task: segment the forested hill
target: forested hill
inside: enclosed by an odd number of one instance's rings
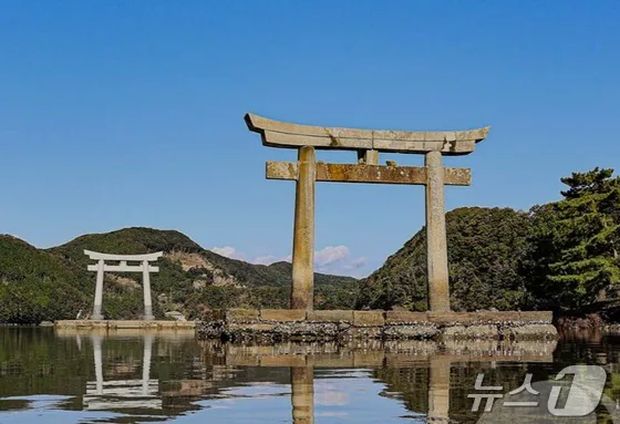
[[[473,207],[456,209],[446,215],[450,275],[451,305],[454,310],[497,309],[519,309],[525,305],[526,286],[525,277],[519,270],[527,249],[527,238],[532,229],[528,214],[510,209]],[[422,311],[427,309],[426,254],[426,233],[423,228],[398,251],[387,259],[384,265],[361,283],[358,306],[382,309],[390,309],[396,306]]]
[[[180,311],[190,318],[199,317],[206,308],[235,307],[287,307],[291,281],[291,264],[284,262],[268,265],[257,265],[224,257],[203,248],[182,233],[145,228],[129,228],[109,233],[84,235],[64,245],[45,250],[38,249],[19,239],[9,236],[0,236],[0,322],[29,323],[66,318],[74,318],[79,311],[90,312],[94,294],[95,273],[85,271],[89,259],[83,254],[84,249],[110,253],[133,254],[164,251],[164,256],[159,262],[160,272],[152,275],[152,283],[155,315],[161,318],[166,311]],[[123,273],[106,273],[104,297],[104,314],[108,319],[137,318],[143,313],[141,274]],[[357,294],[358,280],[349,277],[315,274],[317,308],[352,308]]]
[[[576,173],[561,179],[566,188],[560,201],[534,207],[526,213],[509,209],[489,208],[461,208],[447,213],[447,234],[452,308],[459,311],[495,308],[500,310],[515,309],[548,309],[567,314],[603,312],[610,316],[620,310],[620,298],[617,291],[620,286],[620,177],[613,177],[613,170],[596,168],[588,172]],[[426,267],[425,232],[423,228],[397,252],[386,260],[384,265],[361,283],[357,307],[387,309],[399,307],[415,310],[426,310]]]

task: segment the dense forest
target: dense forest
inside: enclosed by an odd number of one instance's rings
[[[448,213],[446,219],[450,273],[451,305],[454,310],[488,309],[493,307],[506,310],[522,308],[526,302],[525,277],[519,271],[519,266],[527,250],[526,240],[531,230],[530,220],[527,214],[510,209],[468,208],[459,208]],[[424,228],[407,242],[400,250],[390,257],[382,267],[361,283],[358,307],[369,307],[375,309],[390,309],[397,306],[412,310],[427,310],[426,255],[426,239]]]
[[[561,180],[567,186],[560,201],[534,207],[526,212],[503,208],[460,208],[447,213],[447,227],[452,308],[457,311],[487,309],[509,310],[550,309],[565,314],[600,312],[610,313],[616,309],[617,288],[620,278],[620,178],[614,177],[612,169],[597,169],[583,173],[575,173]],[[83,253],[83,249],[120,253],[144,253],[162,250],[166,253],[159,262],[160,272],[153,275],[154,313],[161,319],[166,311],[180,311],[189,318],[199,318],[207,309],[231,307],[287,307],[291,281],[291,265],[283,261],[269,266],[256,265],[224,257],[204,249],[180,232],[142,228],[129,228],[109,233],[85,235],[61,246],[45,250],[39,249],[11,236],[0,236],[0,322],[29,323],[75,317],[79,310],[87,314],[91,308],[94,290],[94,274],[86,271],[87,258]],[[319,274],[315,276],[315,307],[319,309],[381,309],[404,308],[412,310],[425,310],[427,305],[425,233],[423,228],[368,278],[359,281],[352,278]],[[143,313],[140,275],[106,273],[103,313],[108,319],[137,318]]]

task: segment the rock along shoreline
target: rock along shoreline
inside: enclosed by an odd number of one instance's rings
[[[518,340],[556,340],[559,334],[552,323],[554,315],[549,311],[522,312],[518,311],[443,312],[373,311],[331,310],[321,311],[256,309],[229,309],[231,310],[210,311],[198,325],[197,334],[200,339],[218,339],[224,341],[270,343],[286,341],[313,342],[344,342],[358,340]]]

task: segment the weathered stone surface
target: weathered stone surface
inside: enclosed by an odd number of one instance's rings
[[[244,117],[249,130],[261,134],[264,145],[280,147],[291,147],[312,146],[323,149],[358,150],[370,150],[421,153],[436,151],[446,154],[466,154],[474,151],[475,143],[485,138],[488,133],[489,127],[460,131],[410,131],[388,130],[375,130],[348,128],[339,128],[305,125],[277,121],[249,113]]]
[[[316,181],[325,182],[364,183],[401,184],[416,185],[425,185],[427,181],[427,171],[425,167],[400,166],[388,166],[373,164],[338,164],[316,163]],[[266,178],[280,180],[297,180],[299,176],[299,164],[292,162],[268,161],[266,165]],[[444,168],[444,184],[466,186],[471,184],[471,171],[466,168]]]
[[[442,329],[442,338],[467,339],[498,339],[500,335],[497,326],[488,324],[486,325],[479,325],[463,326],[459,325],[455,326],[449,326]]]
[[[439,324],[451,324],[455,323],[464,324],[468,324],[476,322],[479,320],[479,314],[472,312],[463,312],[441,311],[429,311],[427,313],[428,321]]]
[[[353,324],[356,326],[383,326],[385,323],[385,312],[378,310],[371,311],[353,311]]]
[[[205,315],[213,320],[205,320],[199,328],[199,337],[239,341],[277,342],[282,341],[305,341],[309,342],[344,341],[368,342],[374,340],[444,339],[449,340],[485,340],[501,338],[508,340],[549,340],[557,338],[557,330],[549,322],[551,318],[551,312],[482,311],[468,312],[352,311],[344,310],[318,311],[267,309],[260,311],[244,309],[233,309],[225,312],[226,320],[213,319],[222,316],[221,312],[213,311]],[[142,328],[148,321],[128,321],[123,324]],[[107,321],[86,321],[90,327]],[[163,323],[186,324],[182,322],[162,321]]]
[[[458,338],[463,334],[465,333],[466,329],[467,328],[463,325],[454,325],[446,327],[445,327],[441,330],[441,334],[442,338],[450,339],[454,339]]]
[[[444,172],[441,153],[437,151],[432,151],[425,154],[425,162],[427,173],[427,183],[425,187],[426,199],[426,225],[428,300],[430,311],[439,312],[450,311],[448,265],[444,199]]]
[[[260,366],[265,367],[304,367],[307,365],[305,357],[302,355],[272,355],[270,356],[265,356],[260,358]]]
[[[284,340],[307,341],[318,341],[339,340],[342,332],[340,324],[324,322],[325,323],[313,323],[305,321],[291,321],[279,323],[276,328],[277,338]]]
[[[223,340],[237,342],[253,341],[272,340],[277,333],[277,324],[273,323],[260,323],[262,322],[244,323],[239,322],[235,323],[228,323],[224,325],[219,330],[221,334],[219,338]],[[210,330],[213,334],[217,334],[218,327],[213,325],[207,326],[207,332]]]
[[[366,149],[364,150],[358,150],[357,154],[358,156],[358,164],[375,165],[379,165],[379,151],[372,149],[368,150]]]
[[[226,326],[225,321],[218,320],[213,321],[203,321],[199,326],[197,332],[198,338],[205,340],[214,339],[221,340],[225,338]]]
[[[424,322],[428,321],[427,312],[397,311],[386,311],[385,316],[386,323],[407,323]]]
[[[256,332],[272,332],[276,330],[277,324],[273,323],[261,322],[257,322],[253,323],[230,323],[227,327],[230,332],[245,332],[249,333]]]
[[[523,311],[519,313],[519,316],[522,321],[531,322],[535,321],[538,322],[551,323],[553,320],[553,311]]]
[[[354,311],[350,310],[317,310],[313,311],[308,311],[306,317],[307,321],[332,322],[338,322],[342,321],[349,322],[353,322],[354,316]]]
[[[234,308],[226,310],[226,320],[229,322],[242,321],[248,321],[257,320],[259,317],[259,311],[255,309],[247,309]]]
[[[436,325],[429,323],[420,323],[416,324],[389,325],[384,328],[383,335],[385,339],[429,339],[439,334],[439,330]]]
[[[479,312],[452,312],[452,316],[455,321],[465,324],[484,323],[484,316]]]
[[[526,340],[545,340],[556,339],[558,336],[557,330],[552,324],[527,324],[523,325],[502,329],[502,333],[509,336],[515,340],[519,341]]]
[[[516,322],[520,321],[521,317],[520,312],[516,311],[479,311],[475,313],[479,316],[479,321],[484,322],[499,322],[512,321]]]
[[[303,309],[261,309],[260,312],[260,319],[267,321],[304,321],[306,318],[306,311]]]
[[[381,339],[383,336],[383,327],[379,326],[352,326],[347,329],[342,331],[341,335],[342,335],[341,339],[360,340],[364,340]]]
[[[313,310],[314,264],[314,236],[315,198],[316,164],[316,155],[313,147],[305,146],[299,149],[298,160],[299,173],[296,183],[295,206],[293,238],[292,273],[292,285],[290,309]]]

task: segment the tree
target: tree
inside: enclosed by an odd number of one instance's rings
[[[557,310],[563,310],[583,308],[604,299],[609,291],[620,282],[620,261],[618,256],[620,236],[620,179],[613,176],[613,170],[596,168],[584,173],[575,173],[560,180],[569,188],[561,193],[565,197],[561,201],[532,209],[536,225],[532,237],[534,246],[530,256],[533,276],[532,292],[536,303],[540,306],[552,307]]]

